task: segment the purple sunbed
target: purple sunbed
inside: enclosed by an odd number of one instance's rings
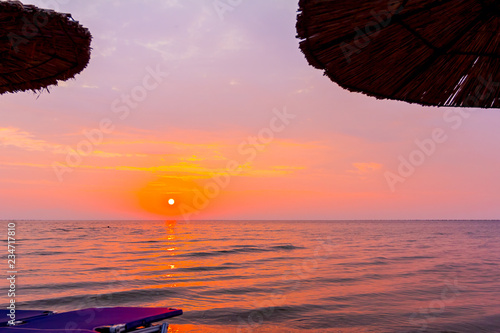
[[[110,308],[89,308],[80,310],[61,313],[56,313],[49,311],[17,310],[15,313],[16,321],[16,326],[8,326],[9,316],[8,318],[9,310],[0,310],[0,333],[47,333],[51,332],[80,333],[118,333],[131,332],[138,333],[161,332],[167,332],[168,324],[164,323],[161,325],[153,325],[153,323],[161,321],[171,317],[177,316],[182,314],[182,310],[170,308],[119,307],[112,307]]]

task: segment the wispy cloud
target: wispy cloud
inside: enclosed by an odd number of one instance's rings
[[[0,128],[0,146],[11,146],[19,148],[24,150],[31,151],[49,151],[57,153],[64,153],[63,146],[58,144],[52,144],[40,139],[36,139],[34,135],[28,132],[22,130],[18,128],[8,127]]]
[[[45,140],[37,138],[35,135],[17,128],[11,127],[0,128],[0,145],[5,147],[9,146],[18,148],[27,151],[31,151],[46,152],[56,154],[66,154],[69,152],[75,152],[75,150],[70,146],[57,143],[49,142]],[[92,150],[91,156],[106,158],[129,157],[147,157],[147,154],[123,153],[111,152],[107,152],[100,150]]]
[[[379,163],[371,162],[360,162],[356,163],[351,164],[354,168],[354,170],[347,170],[352,173],[356,173],[361,175],[365,175],[382,169],[383,165]]]

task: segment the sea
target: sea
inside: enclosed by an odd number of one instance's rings
[[[35,309],[65,311],[93,307],[132,306],[181,308],[185,314],[168,320],[170,332],[330,332],[334,333],[367,332],[420,332],[459,333],[500,332],[500,221],[213,221],[2,221],[2,257],[7,277],[7,230],[9,222],[15,224],[16,254],[16,309]],[[0,300],[3,308],[8,305],[7,280],[3,278]]]

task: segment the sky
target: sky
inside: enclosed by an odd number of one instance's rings
[[[0,219],[167,219],[172,220],[227,219],[500,219],[500,157],[498,153],[500,113],[496,110],[423,107],[398,101],[380,100],[344,90],[308,64],[298,47],[295,26],[298,3],[293,0],[115,0],[26,0],[25,3],[69,13],[93,34],[92,53],[88,67],[74,78],[40,93],[27,92],[0,95]]]

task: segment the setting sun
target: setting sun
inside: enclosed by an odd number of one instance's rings
[[[187,216],[197,211],[197,193],[201,193],[202,189],[198,184],[193,181],[170,177],[162,177],[150,182],[137,191],[138,204],[147,212],[163,216]]]
[[[293,0],[118,1],[0,0],[0,236],[3,249],[0,333],[101,332],[123,331],[127,333],[164,332],[268,333],[357,332],[495,332],[500,333],[500,243],[500,28],[500,0]]]

